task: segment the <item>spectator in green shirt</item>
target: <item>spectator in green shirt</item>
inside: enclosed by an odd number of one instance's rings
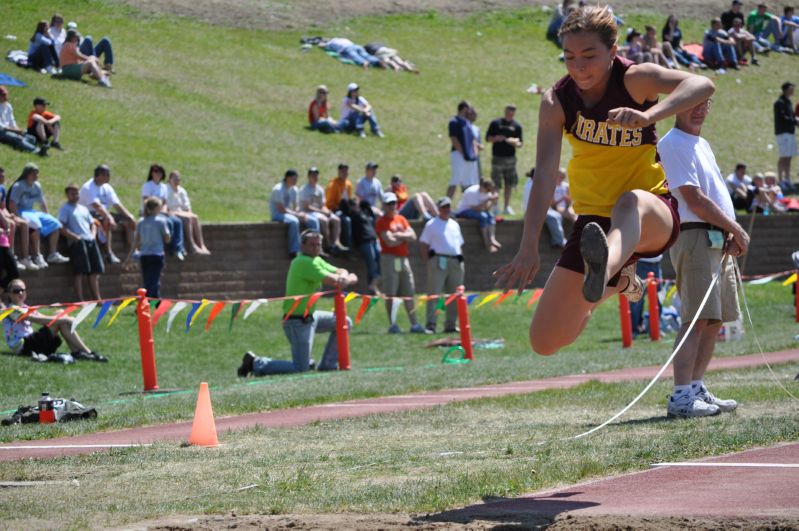
[[[778,44],[782,38],[782,31],[779,17],[771,13],[767,12],[767,5],[760,3],[757,8],[749,13],[746,20],[747,30],[755,36],[757,42],[760,46],[780,52],[785,50]],[[773,35],[774,39],[774,43],[769,43],[769,37]]]
[[[236,374],[242,378],[251,373],[257,376],[303,372],[313,369],[313,363],[310,357],[315,334],[319,332],[330,332],[318,371],[337,370],[338,358],[338,351],[335,313],[327,311],[314,311],[306,316],[307,297],[288,315],[295,302],[293,298],[286,299],[283,304],[284,317],[282,325],[285,334],[291,346],[292,360],[277,360],[266,357],[260,357],[250,351],[246,352]],[[300,238],[300,254],[292,260],[286,279],[286,297],[307,296],[317,292],[322,284],[332,287],[343,287],[357,283],[357,276],[344,269],[337,268],[327,262],[320,256],[322,249],[322,235],[317,231],[309,229],[303,232]]]

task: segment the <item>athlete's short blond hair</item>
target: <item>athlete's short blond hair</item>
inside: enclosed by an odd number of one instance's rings
[[[559,31],[559,36],[562,40],[565,35],[572,33],[578,33],[582,32],[593,33],[597,33],[604,44],[609,48],[615,45],[617,41],[618,31],[615,17],[608,6],[586,6],[578,9],[571,12],[562,25]]]

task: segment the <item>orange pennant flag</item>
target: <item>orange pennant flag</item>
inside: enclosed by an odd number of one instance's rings
[[[225,302],[216,302],[210,311],[208,319],[205,328],[206,333],[210,328],[213,322],[220,312],[222,311],[226,304]]]
[[[299,305],[304,297],[299,296],[294,298],[295,302],[294,303],[284,317],[283,321],[286,321],[293,313]]]
[[[76,305],[71,305],[66,308],[55,316],[45,327],[50,327],[57,321],[73,312],[80,307]]]
[[[16,319],[14,323],[16,324],[27,319],[27,317],[36,312],[39,307],[40,306],[35,306],[33,307],[29,307],[28,310],[23,313],[20,317]]]
[[[449,306],[451,302],[455,300],[455,299],[461,294],[456,292],[448,297],[444,303],[444,306]]]
[[[511,295],[513,294],[513,291],[506,291],[497,299],[493,305],[495,307],[502,303],[505,300]]]
[[[309,297],[308,301],[303,317],[307,317],[312,307],[323,294],[322,292],[318,292],[313,294]]]
[[[538,288],[534,290],[532,295],[527,304],[528,308],[530,308],[541,296],[543,292],[543,289],[539,288]]]
[[[360,323],[363,316],[370,305],[371,297],[364,295],[362,298],[362,302],[360,307],[356,316],[356,320],[355,321],[356,325]]]
[[[152,316],[152,326],[154,327],[162,316],[174,305],[174,301],[165,300],[161,299],[159,304],[157,308]]]

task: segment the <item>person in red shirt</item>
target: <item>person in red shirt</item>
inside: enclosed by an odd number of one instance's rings
[[[29,113],[27,125],[27,133],[36,137],[37,140],[40,145],[47,145],[48,139],[53,139],[48,146],[58,149],[63,149],[59,141],[60,135],[60,125],[61,117],[45,109],[49,103],[44,98],[38,97],[33,100],[33,110]]]
[[[308,112],[308,118],[311,129],[326,133],[340,132],[337,122],[329,116],[327,97],[328,93],[328,88],[324,85],[320,85],[317,89],[316,96],[309,105]]]
[[[392,297],[402,297],[405,308],[411,325],[410,333],[425,333],[424,329],[417,321],[414,310],[414,300],[415,290],[413,273],[408,258],[409,253],[408,242],[415,241],[416,236],[407,219],[403,216],[397,213],[397,197],[394,193],[388,192],[383,197],[384,215],[375,222],[375,227],[381,246],[381,270],[383,286],[383,291],[386,296],[386,307],[390,322],[389,333],[402,333],[396,321],[396,312],[392,312],[394,305]]]

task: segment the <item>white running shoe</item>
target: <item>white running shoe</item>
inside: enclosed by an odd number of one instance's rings
[[[65,257],[56,251],[52,253],[47,257],[47,262],[53,264],[61,264],[69,262],[69,258]]]
[[[40,269],[40,267],[33,262],[30,257],[27,257],[18,262],[18,264],[24,267],[24,270],[31,271],[36,271]]]
[[[26,267],[20,260],[16,259],[15,262],[16,262],[16,266],[19,272],[24,271],[27,269]]]
[[[509,205],[503,210],[504,215],[514,215],[515,213],[511,206]]]
[[[717,406],[721,412],[729,412],[735,410],[737,407],[737,402],[732,399],[719,399],[703,385],[702,386],[699,392],[694,396],[708,404]]]
[[[44,260],[44,257],[40,254],[38,254],[34,259],[33,263],[40,269],[43,269],[48,267],[48,263]]]
[[[668,401],[667,416],[670,418],[687,418],[713,416],[721,412],[720,408],[714,404],[710,404],[697,397],[692,395],[684,394],[677,398],[671,396]]]
[[[640,301],[643,295],[643,281],[636,273],[636,264],[629,264],[622,269],[620,274],[622,278],[627,279],[627,285],[619,292],[626,296],[629,302],[634,303]]]

